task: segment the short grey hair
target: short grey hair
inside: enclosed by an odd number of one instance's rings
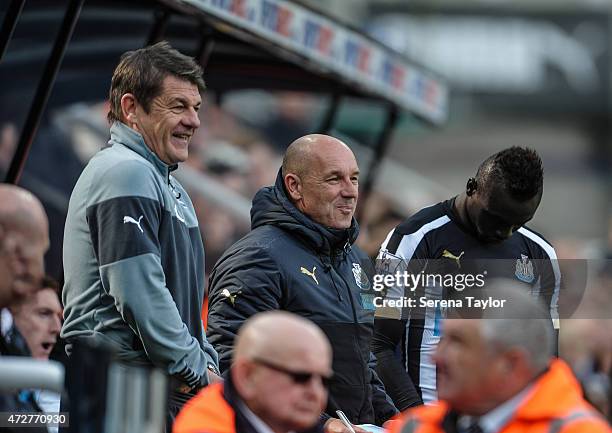
[[[508,299],[507,305],[502,309],[488,309],[483,315],[480,328],[482,336],[489,345],[493,351],[502,351],[514,348],[522,349],[528,356],[534,370],[541,370],[547,367],[553,354],[554,346],[552,321],[549,315],[538,300],[532,295],[527,292],[525,287],[511,280],[497,280],[490,283],[487,291],[499,299]]]

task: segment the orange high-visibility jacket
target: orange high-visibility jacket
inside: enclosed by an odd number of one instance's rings
[[[206,387],[187,403],[178,415],[173,425],[172,433],[236,433],[235,422],[235,413],[233,409],[224,397],[224,389],[223,384],[219,383]]]
[[[527,400],[521,403],[513,417],[499,433],[612,433],[610,426],[600,414],[584,400],[578,383],[567,364],[557,358],[551,364],[547,372],[542,375],[534,384],[535,389]],[[406,411],[398,417],[399,422],[394,422],[389,433],[443,433],[442,423],[449,412],[449,406],[443,402],[439,402],[431,406],[422,406]]]
[[[197,395],[187,402],[176,418],[173,427],[172,433],[257,433],[256,429],[247,418],[237,402],[239,398],[229,375],[226,375],[224,384],[216,383],[201,390]],[[323,433],[322,420],[318,424],[307,430],[297,433]]]

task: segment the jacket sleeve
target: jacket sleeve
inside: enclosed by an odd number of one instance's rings
[[[396,351],[402,339],[406,324],[406,320],[388,319],[377,317],[374,323],[374,334],[372,342],[372,350],[376,358],[376,368],[381,380],[385,385],[386,392],[392,399],[399,410],[403,411],[411,407],[423,404],[423,402],[406,370],[402,365]]]
[[[400,411],[423,403],[422,399],[398,355],[398,348],[403,341],[410,315],[409,307],[392,307],[382,306],[377,308],[374,323],[374,333],[372,341],[372,351],[376,358],[376,371],[384,384],[387,393]],[[424,268],[427,259],[428,253],[422,242],[410,239],[416,235],[402,235],[393,230],[383,244],[376,262],[376,270],[379,277],[407,272],[416,274]],[[392,284],[378,289],[385,299],[402,299],[407,289],[401,285]],[[389,240],[399,237],[412,247],[400,252],[396,250],[388,251]]]
[[[157,179],[148,167],[131,160],[116,166],[107,172],[104,179],[100,179],[96,192],[91,194],[97,199],[86,210],[91,239],[99,267],[99,272],[104,290],[111,296],[120,315],[132,330],[154,365],[179,378],[191,386],[205,386],[208,382],[207,369],[208,363],[217,364],[216,352],[204,337],[204,348],[189,332],[166,285],[164,271],[161,261],[161,247],[159,237],[160,223],[164,210],[160,201],[161,193]],[[189,286],[179,289],[189,291]]]
[[[397,414],[399,413],[391,398],[387,394],[385,387],[375,371],[375,369],[377,362],[376,358],[372,352],[370,352],[369,365],[370,375],[371,373],[370,385],[372,389],[372,401],[375,417],[375,424],[382,426],[384,422],[385,422]]]
[[[234,341],[239,329],[246,320],[253,315],[260,312],[279,309],[281,305],[283,280],[279,267],[263,247],[253,246],[239,248],[238,253],[230,251],[225,254],[216,265],[210,275],[208,325],[207,334],[209,339],[219,354],[219,365],[222,373],[230,367]]]

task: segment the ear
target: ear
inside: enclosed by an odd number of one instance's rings
[[[252,376],[252,364],[245,362],[238,362],[233,364],[230,373],[232,377],[233,384],[240,396],[245,400],[250,400],[253,396],[260,392],[256,388],[255,383],[251,380]]]
[[[519,348],[514,348],[507,351],[504,355],[504,366],[506,374],[512,373],[514,374],[527,375],[531,374],[531,369],[529,359],[529,355],[523,350]]]
[[[295,202],[302,199],[302,190],[301,179],[297,175],[292,173],[288,173],[284,178],[285,187],[289,195],[291,200]]]
[[[468,179],[466,186],[466,192],[467,196],[471,196],[477,191],[478,185],[477,180],[473,177],[472,177]]]
[[[121,107],[123,120],[127,125],[131,127],[137,123],[137,118],[136,114],[137,102],[133,94],[129,93],[125,93],[121,98]]]

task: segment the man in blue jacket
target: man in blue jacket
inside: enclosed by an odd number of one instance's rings
[[[65,274],[63,297],[65,321],[60,335],[67,340],[67,349],[80,338],[114,346],[121,361],[148,366],[156,366],[180,381],[180,385],[172,389],[169,396],[168,431],[173,417],[197,389],[217,379],[217,354],[206,340],[201,319],[204,284],[204,250],[194,209],[188,194],[171,174],[188,156],[189,143],[200,123],[198,115],[204,84],[201,67],[192,59],[178,52],[165,41],[148,47],[125,53],[114,72],[111,84],[109,120],[111,124],[109,145],[94,156],[83,171],[71,195],[65,229],[63,255]]]
[[[370,351],[374,309],[370,282],[362,267],[365,255],[352,245],[358,234],[358,226],[353,216],[357,204],[359,169],[352,151],[341,141],[330,136],[314,134],[299,138],[289,146],[275,185],[261,189],[254,198],[251,213],[252,231],[227,250],[217,263],[211,274],[208,328],[209,339],[219,354],[221,370],[228,369],[236,333],[246,319],[261,311],[280,309],[292,312],[312,320],[323,330],[332,344],[334,378],[331,383],[327,408],[324,415],[326,432],[348,432],[336,417],[336,410],[343,410],[353,424],[372,423],[380,425],[397,412],[372,368],[374,359]]]

